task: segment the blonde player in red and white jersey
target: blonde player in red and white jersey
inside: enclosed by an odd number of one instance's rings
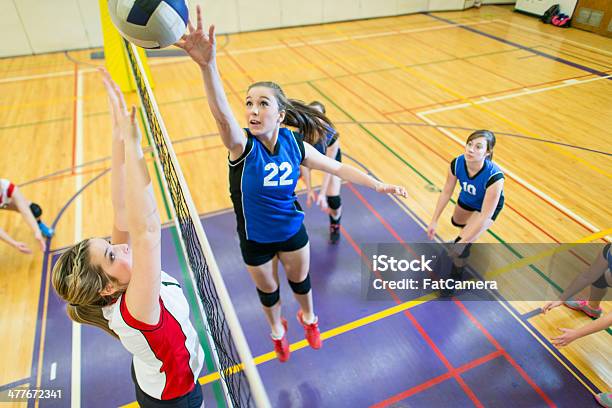
[[[132,375],[135,385],[137,401],[141,407],[201,407],[203,399],[201,388],[197,380],[203,365],[204,354],[195,330],[189,319],[189,305],[177,280],[161,270],[161,225],[158,210],[141,145],[141,135],[135,120],[135,108],[128,112],[121,92],[108,73],[103,71],[104,83],[109,97],[113,120],[111,179],[111,193],[114,212],[114,224],[111,242],[98,238],[86,239],[76,244],[61,255],[53,269],[52,282],[57,294],[67,302],[67,313],[72,320],[99,327],[118,339],[133,356]]]

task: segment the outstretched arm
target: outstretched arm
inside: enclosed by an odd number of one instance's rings
[[[39,245],[42,251],[44,252],[46,248],[46,243],[39,228],[36,220],[33,215],[31,210],[29,201],[25,198],[18,187],[15,187],[11,200],[12,202],[23,217],[34,234],[35,239],[39,242]]]
[[[580,338],[608,328],[612,325],[612,312],[610,312],[596,320],[592,321],[577,329],[560,328],[559,330],[564,333],[551,339],[551,340],[554,345],[558,347],[563,347]]]
[[[32,252],[25,243],[14,240],[11,236],[2,229],[0,227],[0,240],[5,242],[19,250],[20,252],[28,254],[31,254]]]
[[[121,92],[106,70],[100,69],[102,75],[103,83],[107,93],[111,116],[112,128],[111,176],[111,199],[113,207],[113,229],[111,239],[112,244],[129,243],[129,236],[127,218],[126,200],[125,154],[124,139],[120,127],[120,118],[121,112],[126,110],[124,99],[116,97]]]
[[[437,227],[437,223],[444,209],[447,205],[452,195],[456,185],[457,179],[452,173],[449,167],[447,172],[447,176],[446,181],[444,187],[441,192],[436,205],[432,219],[428,227],[427,233],[430,240],[434,238]]]
[[[160,313],[159,299],[161,274],[161,225],[156,201],[141,145],[141,133],[135,119],[135,106],[128,112],[121,92],[118,87],[111,83],[114,95],[119,102],[118,121],[121,137],[124,141],[125,159],[125,202],[130,203],[126,207],[126,218],[127,226],[132,242],[132,266],[131,277],[126,291],[125,298],[128,309],[132,316],[143,323],[155,324],[159,321]]]
[[[175,45],[183,49],[200,67],[204,81],[205,89],[209,106],[215,120],[224,145],[230,151],[230,160],[235,160],[243,153],[247,140],[234,115],[229,104],[218,70],[216,60],[216,50],[215,27],[211,24],[207,35],[203,30],[201,7],[197,5],[197,28],[190,21],[188,25],[189,34],[184,35]]]
[[[304,142],[305,152],[305,157],[303,163],[306,167],[330,173],[344,180],[365,186],[381,193],[390,193],[407,197],[405,187],[387,184],[381,182],[352,166],[338,162],[322,154],[309,144]]]

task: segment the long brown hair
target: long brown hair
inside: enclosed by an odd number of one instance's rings
[[[326,115],[326,110],[325,105],[321,102],[317,100],[313,100],[307,105],[311,107],[319,108],[321,112],[325,115]],[[333,131],[335,132],[334,135],[334,140],[336,140],[341,136],[336,128],[332,126]],[[326,130],[326,133],[330,131],[328,130],[330,129]]]
[[[276,83],[267,81],[252,83],[247,90],[249,90],[255,87],[265,87],[273,90],[280,111],[285,110],[285,116],[283,124],[297,128],[299,132],[304,136],[304,141],[312,145],[321,140],[328,131],[327,127],[334,128],[333,123],[322,113],[300,100],[287,98],[281,87]]]
[[[76,244],[62,254],[54,266],[52,273],[52,285],[59,296],[68,303],[66,310],[69,318],[75,322],[89,324],[101,328],[114,337],[118,338],[117,334],[110,329],[107,320],[103,317],[102,307],[109,305],[122,293],[118,293],[108,296],[103,296],[99,293],[110,283],[117,283],[116,279],[107,275],[100,265],[95,265],[90,261],[89,238]]]
[[[478,130],[469,135],[467,139],[466,144],[475,139],[480,138],[485,138],[487,145],[487,151],[489,154],[488,160],[493,160],[493,150],[495,146],[496,142],[496,138],[493,132],[488,130]]]

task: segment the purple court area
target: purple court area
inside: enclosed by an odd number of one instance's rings
[[[306,348],[293,352],[288,363],[282,364],[275,359],[257,366],[274,407],[363,407],[371,405],[405,407],[463,407],[480,405],[487,407],[584,407],[597,406],[590,392],[497,301],[470,301],[467,297],[458,301],[431,301],[327,339],[320,351]],[[377,194],[364,188],[351,186],[343,189],[343,237],[338,245],[330,246],[327,241],[327,216],[318,209],[306,209],[306,222],[311,244],[311,274],[315,305],[322,333],[389,308],[396,305],[390,295],[388,301],[366,301],[361,294],[361,258],[350,241],[358,244],[426,241],[425,233],[415,218],[388,196]],[[233,212],[228,211],[205,217],[202,221],[254,356],[258,356],[272,351],[268,328],[254,287],[241,261]],[[120,406],[135,401],[135,395],[130,375],[131,358],[118,341],[97,329],[83,325],[81,361],[81,405],[85,407]],[[71,326],[62,304],[51,290],[49,296],[45,331],[40,388],[64,389],[63,400],[40,400],[40,406],[67,406],[71,396]],[[295,319],[297,307],[287,283],[281,273],[283,313],[289,322],[289,339],[292,343],[304,339],[303,331]],[[163,269],[183,283],[183,278],[171,227],[163,231]],[[204,387],[206,407],[218,406],[211,385]],[[36,349],[34,358],[36,370],[39,353]]]

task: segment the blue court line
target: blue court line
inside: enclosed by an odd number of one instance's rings
[[[541,309],[539,308],[537,308],[533,310],[520,315],[521,319],[526,320],[538,315],[541,313]]]
[[[0,392],[6,391],[20,386],[32,382],[33,377],[28,377],[13,382],[2,385],[0,385]]]
[[[543,343],[547,345],[555,356],[569,367],[571,373],[579,377],[591,389],[589,390],[599,394],[601,391],[593,382],[588,379],[584,373],[580,370],[569,360],[537,329],[527,320],[540,313],[540,309],[536,309],[523,315],[516,310],[504,297],[498,290],[489,290],[490,293],[497,297],[499,302],[503,302],[511,312],[510,314],[515,316],[530,329]],[[415,222],[426,228],[427,224],[401,200],[393,200],[410,214]],[[370,171],[365,165],[344,152],[342,154],[360,166],[363,170],[374,178],[380,180],[377,176]],[[480,274],[472,268],[468,268],[469,273],[477,279],[482,281],[484,280]],[[436,233],[436,237],[441,241],[443,240]]]
[[[579,377],[584,383],[588,385],[595,394],[602,392],[594,383],[590,381],[586,375],[580,370],[567,358],[560,352],[558,348],[551,343],[540,331],[531,324],[527,318],[523,318],[523,315],[521,315],[521,319],[524,324],[544,343],[553,351],[557,358],[564,362],[567,366],[576,370],[572,372]],[[504,299],[503,301],[509,309],[510,308],[515,314],[520,315],[516,310],[509,302]],[[526,313],[525,315],[529,315],[536,311],[540,312],[539,309],[534,310],[534,311]],[[538,313],[535,313],[536,316]]]
[[[42,268],[42,280],[41,289],[39,295],[38,309],[37,316],[42,317],[45,306],[44,297],[49,289],[50,279],[46,279],[51,259],[51,253],[50,248],[52,238],[48,238],[46,243],[47,247],[45,251]],[[39,355],[45,351],[40,348],[44,346],[41,342],[42,328],[43,324],[47,324],[40,318],[36,325],[35,339],[33,351],[31,370],[31,378],[37,382]],[[60,210],[52,224],[52,228],[56,228],[57,223],[63,214],[74,200],[87,188],[101,177],[110,171],[110,168],[104,170],[90,180],[68,200]],[[34,398],[28,401],[29,408],[34,406]]]
[[[430,13],[423,13],[431,18],[451,24],[457,27],[489,38],[515,47],[554,61],[585,71],[598,76],[605,77],[609,75],[604,72],[558,57],[548,54],[506,39],[481,31],[477,29],[454,22],[454,21],[437,16]],[[607,79],[612,80],[612,77]]]

